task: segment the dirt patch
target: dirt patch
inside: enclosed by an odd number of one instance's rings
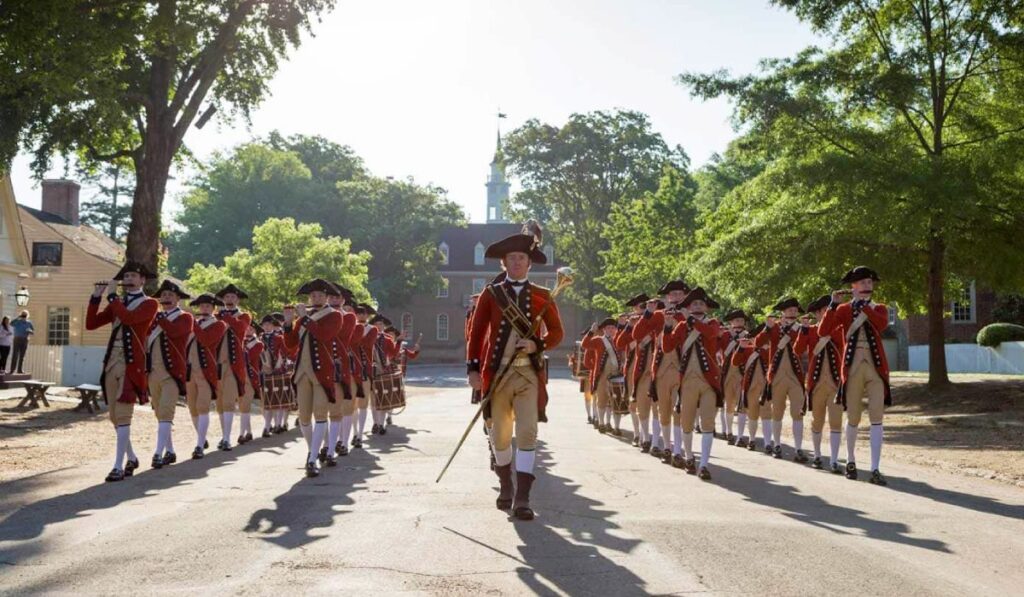
[[[924,375],[895,373],[892,378],[894,405],[887,410],[885,422],[885,457],[934,467],[964,475],[985,477],[1024,487],[1024,377],[964,374],[951,375],[953,386],[936,392],[927,388],[927,379]]]

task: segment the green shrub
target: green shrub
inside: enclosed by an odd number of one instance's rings
[[[990,347],[995,347],[1003,342],[1024,341],[1024,326],[1007,323],[995,323],[984,327],[979,332],[977,336],[977,341],[979,345]]]

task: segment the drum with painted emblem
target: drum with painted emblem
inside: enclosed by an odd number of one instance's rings
[[[403,378],[400,370],[390,370],[377,374],[371,382],[373,408],[379,410],[388,410],[404,408],[406,403]]]
[[[608,380],[611,402],[612,412],[615,414],[629,414],[629,399],[626,384],[626,380],[624,376],[618,375],[609,378]]]
[[[292,372],[278,372],[280,373],[265,374],[263,378],[263,385],[262,389],[266,408],[289,408],[289,410],[297,410],[297,402],[293,384],[292,383]]]

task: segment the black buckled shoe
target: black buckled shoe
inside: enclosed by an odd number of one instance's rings
[[[659,458],[661,457],[663,452],[661,447],[657,446],[652,446],[649,451],[649,454],[654,457]]]
[[[740,448],[746,448],[748,447],[750,442],[749,442],[748,438],[745,437],[741,437],[736,440],[735,445]]]
[[[239,445],[243,445],[247,442],[246,435],[244,434],[240,434],[237,439],[236,443]]]
[[[853,480],[857,480],[858,474],[857,468],[855,462],[848,462],[846,469],[845,475],[847,479]]]
[[[873,470],[869,479],[870,483],[881,486],[887,486],[887,481],[878,469]]]
[[[361,449],[363,448],[363,444],[362,439],[361,437],[357,437],[353,439],[352,444],[353,449]]]
[[[336,450],[337,455],[343,457],[348,455],[349,451],[348,447],[343,444],[341,444],[340,446],[339,444],[337,451]]]
[[[387,432],[387,426],[385,425],[381,425],[379,431],[379,435],[384,436]]]
[[[124,471],[120,469],[114,468],[105,478],[105,482],[118,482],[124,480],[125,476]]]
[[[602,434],[606,434],[608,432],[608,428],[603,424],[602,424],[598,426],[598,432]]]
[[[674,455],[670,449],[664,449],[662,456],[662,462],[667,465],[671,465],[673,460]]]
[[[132,477],[135,471],[140,467],[140,463],[138,459],[134,458],[135,459],[128,459],[125,465],[124,472],[124,477]]]
[[[388,414],[386,418],[386,425],[392,425],[393,423],[392,415],[390,414]]]
[[[701,467],[698,473],[698,478],[704,481],[711,481],[711,475],[707,467]]]
[[[166,452],[163,457],[163,465],[166,466],[176,463],[177,460],[176,453],[172,452]]]
[[[652,446],[650,441],[643,441],[640,447],[642,453],[648,453],[652,450]]]
[[[205,450],[209,449],[209,444],[207,440],[204,440],[204,442],[203,449]]]
[[[750,439],[749,442],[746,447],[748,451],[756,451],[758,450],[755,439]]]
[[[623,434],[622,430],[618,428],[616,428],[611,430],[611,433],[616,437],[621,437]]]
[[[815,457],[811,463],[812,468],[819,469],[819,470],[823,468],[823,464],[821,458],[819,457]]]
[[[766,440],[765,439],[764,446],[764,453],[769,456],[773,455],[773,449],[771,444]]]
[[[319,476],[320,472],[316,462],[311,462],[307,461],[305,468],[305,473],[307,478],[314,478]]]
[[[736,436],[732,434],[728,434],[726,437],[727,443],[730,445],[736,445],[738,440]]]
[[[327,467],[336,467],[338,463],[337,462],[336,458],[332,455],[328,454],[325,463]]]
[[[268,428],[264,428],[261,434],[262,439],[263,438],[267,438],[271,437],[272,433],[270,429]]]
[[[797,450],[793,458],[794,462],[799,463],[805,463],[809,460],[805,453],[801,450]]]
[[[317,458],[321,464],[325,463],[327,459],[327,449],[326,447],[322,447],[319,452]]]
[[[159,469],[163,467],[163,460],[162,456],[158,455],[153,455],[151,463],[151,468],[155,469]]]
[[[776,445],[773,450],[773,454],[776,459],[781,459],[782,457],[782,450],[781,445]]]
[[[681,469],[684,468],[686,463],[686,459],[680,454],[675,454],[672,458],[672,467]]]
[[[198,446],[194,448],[191,457],[193,459],[202,459],[204,456],[204,449]]]
[[[379,433],[380,428],[379,424],[374,423],[372,426],[371,431],[371,435],[375,435]]]
[[[833,462],[831,463],[830,464],[830,472],[833,474],[840,475],[838,474],[843,474],[843,469],[839,466],[838,462]]]
[[[634,447],[639,447],[640,445],[640,441],[638,436],[634,435],[631,441],[631,445]]]
[[[696,474],[696,463],[694,457],[689,457],[691,458],[686,459],[685,464],[686,473],[691,475]]]

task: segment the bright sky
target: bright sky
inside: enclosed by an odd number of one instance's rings
[[[508,131],[531,117],[560,126],[570,113],[621,107],[645,112],[670,145],[681,144],[698,167],[733,138],[727,103],[693,100],[672,80],[678,73],[726,68],[735,73],[751,72],[761,58],[787,56],[816,41],[806,26],[765,0],[451,0],[438,3],[419,0],[338,1],[339,6],[314,28],[316,37],[309,39],[282,66],[270,86],[272,94],[254,113],[251,125],[211,123],[186,135],[186,143],[200,158],[276,129],[286,133],[318,134],[354,148],[374,174],[440,185],[466,210],[472,221],[482,221],[485,214],[485,181],[494,146],[497,108],[508,114],[501,127]],[[13,181],[19,202],[39,206],[39,190],[30,178],[28,157],[20,155],[13,167]],[[175,211],[189,173],[175,173],[164,213]],[[84,188],[83,200],[94,194]]]

